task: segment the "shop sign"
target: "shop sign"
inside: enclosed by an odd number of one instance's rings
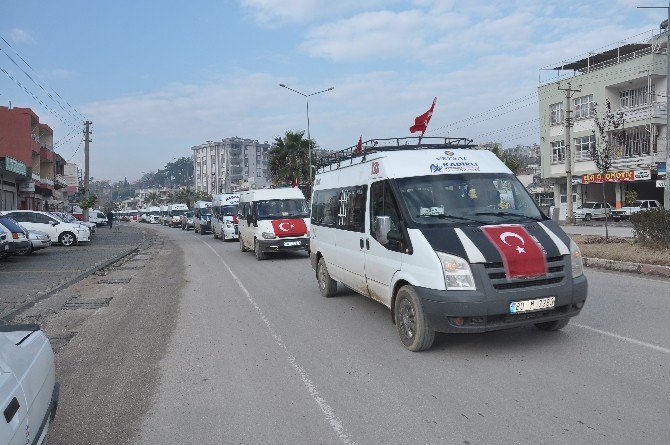
[[[666,181],[668,180],[657,180],[656,183],[656,187],[659,188],[665,188],[666,186]]]
[[[20,183],[19,186],[19,192],[35,192],[35,183],[31,181],[32,182],[28,182]]]
[[[630,170],[628,171],[622,171],[608,172],[603,175],[603,174],[598,173],[582,175],[581,180],[581,184],[612,182],[625,182],[647,180],[651,179],[651,174],[650,170]]]
[[[658,168],[657,175],[658,179],[663,179],[667,178],[667,167],[665,162],[662,162],[658,164]]]
[[[27,167],[25,164],[10,157],[6,156],[4,159],[4,170],[15,173],[24,176],[28,176],[27,171]]]

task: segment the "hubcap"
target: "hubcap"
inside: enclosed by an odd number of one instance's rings
[[[62,243],[67,246],[71,245],[73,242],[73,240],[72,235],[66,234],[62,236]]]
[[[407,299],[403,299],[400,303],[399,310],[399,319],[398,321],[401,335],[404,339],[411,340],[415,333],[416,325],[414,308],[413,308],[411,303]]]

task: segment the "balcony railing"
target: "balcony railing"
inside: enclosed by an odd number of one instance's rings
[[[40,181],[43,185],[44,184],[51,186],[54,186],[54,181],[50,179],[46,178],[41,178]]]
[[[623,112],[625,121],[628,122],[639,121],[652,118],[657,118],[666,119],[667,113],[666,103],[657,102],[656,103],[646,104],[641,106],[629,108],[621,108],[619,111]]]
[[[37,181],[41,181],[41,178],[39,174],[33,172],[31,175],[32,179],[32,180]]]

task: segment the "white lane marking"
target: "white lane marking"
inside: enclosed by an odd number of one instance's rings
[[[570,323],[570,325],[584,329],[614,338],[634,344],[652,349],[653,350],[667,354],[670,354],[670,349],[660,346],[642,341],[627,337],[614,333],[602,330],[588,326],[574,323]]]
[[[341,422],[325,399],[321,397],[316,387],[310,379],[308,374],[298,362],[296,358],[291,354],[279,335],[275,331],[272,325],[254,299],[238,277],[234,273],[227,263],[212,246],[194,235],[193,236],[207,246],[218,258],[236,282],[269,331],[275,342],[285,353],[288,361],[299,375],[304,385],[313,399],[317,404],[331,427],[343,443],[349,445],[354,445],[356,442],[350,439],[345,430]]]

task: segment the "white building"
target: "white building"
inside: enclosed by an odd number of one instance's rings
[[[223,139],[219,141],[211,141],[192,147],[194,167],[194,186],[196,191],[203,191],[211,194],[231,192],[246,188],[263,188],[270,185],[268,162],[270,146],[267,142],[260,143],[256,140],[235,137]]]
[[[606,201],[619,208],[625,202],[625,191],[635,191],[639,199],[657,199],[663,202],[663,189],[657,186],[659,165],[664,166],[667,134],[666,121],[666,33],[643,43],[628,43],[600,53],[592,53],[586,58],[564,64],[555,68],[559,79],[539,86],[540,143],[542,175],[554,183],[555,204],[567,202],[565,134],[566,96],[558,87],[566,88],[569,81],[572,88],[580,90],[572,95],[571,104],[573,125],[571,131],[573,201],[577,206],[586,201],[602,201],[602,184],[605,183]],[[622,112],[625,120],[626,143],[616,148],[611,173],[601,178],[589,151],[597,141],[597,130],[594,119],[595,112],[601,120],[604,115],[605,103],[609,100],[613,112]]]

